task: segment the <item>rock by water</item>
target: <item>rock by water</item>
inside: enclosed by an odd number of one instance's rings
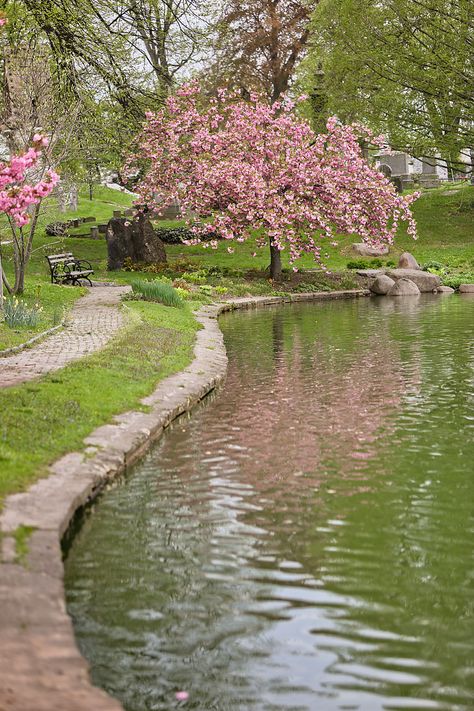
[[[441,281],[439,276],[421,270],[413,269],[403,269],[399,268],[397,269],[392,269],[386,270],[386,274],[396,281],[400,279],[408,279],[415,283],[421,292],[436,292],[438,287],[441,286]]]
[[[381,295],[386,295],[394,285],[395,281],[391,278],[384,274],[382,274],[377,276],[374,280],[369,286],[370,291],[376,294]]]
[[[417,296],[421,293],[415,282],[408,279],[398,279],[387,294],[387,296]]]

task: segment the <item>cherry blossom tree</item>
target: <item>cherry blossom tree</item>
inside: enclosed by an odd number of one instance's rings
[[[59,179],[57,173],[50,169],[45,171],[39,166],[39,160],[42,153],[42,148],[46,146],[48,142],[47,138],[40,134],[34,134],[33,139],[33,145],[22,155],[12,156],[8,162],[0,164],[0,213],[4,213],[7,217],[11,233],[13,245],[13,257],[15,272],[15,282],[11,285],[2,270],[0,274],[0,287],[4,284],[8,292],[12,294],[21,294],[24,289],[24,277],[31,253],[34,231],[38,215],[39,206],[42,200],[50,194]],[[41,175],[37,181],[32,184],[28,181],[28,176],[32,177],[32,171],[39,170]]]
[[[174,201],[205,220],[204,227],[193,227],[193,243],[200,242],[204,232],[220,234],[224,239],[242,242],[256,233],[258,246],[269,245],[271,258],[270,271],[272,279],[281,276],[281,250],[288,249],[291,264],[306,252],[312,254],[318,263],[322,264],[325,243],[337,244],[337,233],[356,234],[371,245],[392,244],[400,220],[408,221],[408,233],[416,237],[416,225],[409,206],[418,195],[401,196],[397,194],[392,184],[363,158],[360,146],[361,139],[377,144],[382,141],[361,125],[343,125],[334,117],[329,119],[326,133],[315,135],[308,123],[296,115],[294,102],[284,99],[270,106],[254,94],[249,101],[240,100],[222,89],[216,99],[201,102],[199,85],[191,84],[181,88],[158,113],[149,113],[139,141],[140,148],[136,156],[129,161],[128,168],[131,173],[138,157],[145,159],[146,171],[137,188],[143,202],[151,208],[161,210]],[[211,240],[208,244],[216,248],[217,243]]]

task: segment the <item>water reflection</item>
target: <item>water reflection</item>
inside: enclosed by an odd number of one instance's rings
[[[473,388],[473,348],[474,300],[423,298],[419,300],[374,299],[355,302],[306,305],[229,315],[222,319],[230,361],[226,386],[189,419],[183,417],[126,482],[103,497],[85,521],[67,561],[68,606],[76,621],[77,639],[92,663],[94,680],[122,699],[129,711],[175,708],[174,691],[183,688],[190,692],[189,709],[322,709],[470,709],[469,664],[472,659],[472,620],[469,547],[472,530]]]

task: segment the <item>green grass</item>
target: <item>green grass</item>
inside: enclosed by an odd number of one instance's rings
[[[46,472],[46,466],[68,451],[82,448],[84,437],[98,426],[109,421],[113,415],[138,406],[140,399],[150,393],[158,381],[170,374],[181,370],[191,362],[193,342],[198,325],[192,314],[193,303],[181,309],[171,309],[161,305],[147,302],[127,302],[131,324],[104,349],[93,355],[39,380],[14,387],[0,390],[0,500],[9,493],[24,489],[39,476]]]
[[[34,531],[36,530],[35,527],[21,525],[15,529],[13,536],[15,541],[15,554],[16,562],[22,565],[26,565],[27,558],[29,550],[29,540]]]
[[[171,284],[158,280],[147,281],[142,279],[139,279],[132,282],[132,287],[133,293],[141,295],[144,300],[159,302],[167,306],[181,308],[185,303]]]
[[[404,251],[410,251],[421,264],[433,260],[455,267],[474,259],[474,187],[461,185],[451,190],[449,195],[443,195],[448,191],[446,187],[424,192],[412,207],[418,224],[418,240],[414,240],[406,234],[406,224],[400,227],[395,244],[391,250],[390,257],[396,259]],[[228,243],[221,242],[216,250],[204,249],[200,246],[167,245],[167,254],[173,258],[185,258],[201,266],[217,266],[221,268],[264,269],[269,265],[268,249],[256,249],[254,240],[249,240],[243,244],[231,243],[235,250],[234,255],[227,252]],[[356,255],[351,248],[351,243],[360,241],[355,235],[340,237],[338,248],[328,246],[326,252],[326,264],[332,270],[345,269],[348,261],[353,261]],[[311,269],[316,267],[312,258],[306,255],[295,265],[301,269]],[[287,254],[285,250],[282,254],[283,267],[289,267]],[[257,253],[257,257],[252,257],[253,252]]]

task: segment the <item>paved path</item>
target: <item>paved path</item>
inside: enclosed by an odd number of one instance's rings
[[[103,347],[123,324],[123,317],[119,305],[121,296],[129,291],[130,287],[102,287],[91,288],[88,294],[77,302],[69,314],[66,328],[47,338],[35,347],[26,349],[12,356],[0,358],[0,387],[7,387],[25,382],[61,368],[71,362],[86,356]]]

